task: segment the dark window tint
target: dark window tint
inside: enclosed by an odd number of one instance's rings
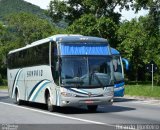
[[[27,49],[17,52],[13,53],[8,55],[8,68],[12,69],[15,68],[19,68],[32,66],[41,65],[48,65],[49,63],[49,43],[45,43],[45,44],[40,45]]]
[[[56,64],[58,61],[57,48],[56,44],[52,44],[51,49],[51,64],[52,68],[51,66],[52,70],[52,74],[54,81],[58,86],[59,83],[59,73],[56,69]]]

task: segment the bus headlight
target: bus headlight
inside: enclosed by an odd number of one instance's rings
[[[76,97],[76,94],[71,93],[61,92],[61,96],[62,95],[66,97]]]
[[[114,87],[107,87],[107,89],[105,90],[103,95],[106,96],[113,96],[114,91]]]

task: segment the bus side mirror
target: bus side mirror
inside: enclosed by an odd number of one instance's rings
[[[129,68],[129,61],[127,59],[123,58],[122,59],[123,63],[125,63],[125,68],[128,72]]]

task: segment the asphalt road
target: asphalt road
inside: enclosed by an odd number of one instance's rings
[[[97,112],[92,113],[88,111],[86,107],[77,108],[69,107],[65,108],[61,108],[56,112],[51,113],[47,111],[45,106],[41,104],[35,104],[31,103],[20,106],[17,106],[8,96],[8,92],[4,90],[0,90],[0,125],[1,123],[0,129],[6,130],[12,129],[17,130],[25,129],[23,130],[39,130],[43,129],[47,130],[52,129],[61,129],[70,130],[74,129],[79,130],[89,129],[93,130],[110,129],[118,130],[127,129],[149,129],[147,130],[154,129],[160,129],[160,101],[156,100],[143,100],[128,98],[117,98],[112,106],[102,106],[104,105],[99,106]]]

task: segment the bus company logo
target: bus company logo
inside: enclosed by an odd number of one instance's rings
[[[30,71],[27,71],[27,77],[39,76],[43,76],[43,70],[34,70]]]

